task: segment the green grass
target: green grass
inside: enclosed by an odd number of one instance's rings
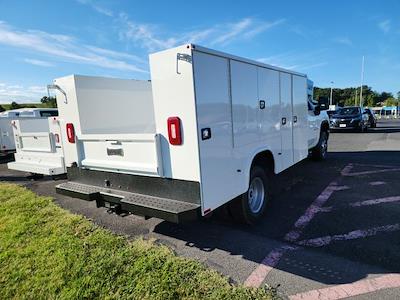
[[[251,289],[230,284],[228,279],[196,262],[176,256],[169,248],[141,239],[129,241],[124,237],[118,236],[94,224],[83,217],[72,214],[54,204],[51,198],[37,196],[30,191],[17,185],[0,183],[0,299],[92,299],[96,298],[107,299],[270,299],[274,297],[271,291],[263,289]]]

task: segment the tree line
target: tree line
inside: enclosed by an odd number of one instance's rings
[[[400,106],[400,90],[395,97],[392,93],[386,92],[378,92],[373,90],[371,86],[363,85],[362,92],[363,106],[373,107],[380,106]],[[360,87],[351,87],[342,89],[340,88],[333,88],[332,93],[332,104],[342,106],[349,106],[360,105]],[[314,99],[321,103],[329,104],[331,88],[324,88],[314,87]]]
[[[10,110],[22,108],[35,108],[39,106],[41,107],[50,108],[56,108],[57,106],[56,99],[57,98],[53,97],[43,96],[40,101],[40,105],[32,103],[28,104],[20,104],[14,101],[9,104],[4,105],[0,105],[0,112],[2,112],[6,110]]]
[[[371,86],[363,85],[363,106],[373,107],[380,106],[400,106],[400,90],[395,97],[392,93],[386,92],[378,92],[373,90]],[[332,93],[332,104],[342,106],[349,106],[360,105],[360,88],[354,87],[348,88],[333,88]],[[320,103],[329,104],[331,88],[326,88],[314,87],[314,99]],[[0,112],[11,109],[26,108],[34,108],[39,106],[36,104],[19,104],[14,101],[7,105],[0,105]],[[40,99],[40,107],[57,108],[56,98],[45,96]]]

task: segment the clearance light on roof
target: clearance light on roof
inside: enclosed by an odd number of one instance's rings
[[[182,143],[181,124],[181,120],[178,118],[180,117],[169,117],[168,120],[168,133],[169,141],[171,145],[181,145]]]
[[[74,127],[72,123],[67,123],[66,126],[67,137],[69,142],[71,143],[75,143],[75,132]]]

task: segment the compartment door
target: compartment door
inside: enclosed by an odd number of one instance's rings
[[[193,62],[195,86],[197,119],[201,176],[202,202],[202,208],[203,212],[209,209],[215,209],[237,195],[237,184],[234,183],[236,171],[232,159],[233,142],[232,133],[231,106],[229,88],[229,63],[228,59],[195,51],[193,53]]]
[[[307,94],[307,79],[304,77],[294,75],[292,76],[293,106],[293,154],[294,164],[302,160],[308,156],[308,110],[307,103],[308,99]]]
[[[259,117],[258,94],[258,80],[257,67],[249,64],[236,61],[231,61],[231,87],[232,99],[234,147],[236,148],[259,142],[260,139],[259,134]]]
[[[293,165],[293,127],[292,119],[293,114],[292,103],[292,79],[290,74],[280,72],[280,104],[281,140],[281,171]]]
[[[280,107],[279,72],[265,68],[259,67],[258,70],[258,84],[259,102],[260,124],[260,140],[263,145],[268,145],[272,152],[276,161],[276,172],[280,171],[281,144],[280,127],[281,129]]]

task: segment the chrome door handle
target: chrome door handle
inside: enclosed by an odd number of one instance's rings
[[[297,116],[293,116],[293,123],[297,123]]]

